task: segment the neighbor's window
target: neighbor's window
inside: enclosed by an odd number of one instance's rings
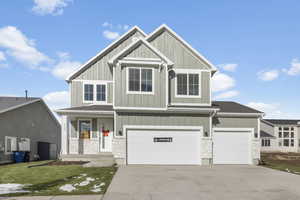
[[[295,143],[294,145],[294,127],[279,127],[278,130],[279,130],[278,134],[279,140],[279,146],[292,147],[294,147]]]
[[[5,139],[5,153],[7,154],[11,154],[12,152],[17,150],[17,138],[15,137],[6,136]]]
[[[129,80],[128,87],[128,91],[131,92],[144,92],[142,93],[152,92],[153,90],[153,70],[148,68],[128,68],[128,82]]]
[[[199,96],[199,89],[200,85],[199,78],[199,74],[185,73],[178,73],[176,77],[177,81],[177,95],[180,96]]]
[[[96,100],[99,101],[106,101],[106,85],[102,84],[98,84],[96,87]]]
[[[261,142],[262,142],[261,145],[263,147],[267,147],[271,146],[270,139],[262,139]]]
[[[92,84],[85,84],[84,87],[84,100],[87,101],[93,101],[94,99],[94,85]]]
[[[79,137],[82,139],[89,139],[91,134],[91,121],[89,120],[79,120]]]

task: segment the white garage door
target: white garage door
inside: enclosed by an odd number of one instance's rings
[[[251,154],[251,143],[252,131],[246,130],[245,131],[232,129],[232,130],[228,129],[224,130],[220,129],[218,130],[214,130],[213,137],[213,163],[216,164],[250,164],[252,163]]]
[[[201,163],[200,149],[201,141],[201,135],[200,131],[166,130],[127,130],[127,160],[128,164],[149,164],[168,165],[166,164],[175,165],[200,165]]]

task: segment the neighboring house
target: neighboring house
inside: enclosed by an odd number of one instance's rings
[[[0,97],[0,163],[13,162],[13,151],[30,151],[30,158],[32,161],[37,154],[38,156],[38,142],[45,142],[51,144],[51,158],[55,159],[60,150],[61,136],[60,130],[61,130],[60,124],[49,109],[42,99],[38,98],[12,97]],[[41,153],[46,153],[47,149],[40,150]]]
[[[134,27],[90,60],[68,77],[67,81],[70,87],[71,99],[71,107],[57,111],[62,117],[62,159],[83,159],[91,154],[98,157],[112,155],[118,164],[193,164],[197,165],[218,164],[257,164],[260,157],[259,123],[263,113],[240,104],[233,102],[212,101],[211,78],[217,70],[213,65],[166,25],[162,25],[149,35],[145,34],[140,28]]]
[[[261,151],[264,152],[300,152],[300,136],[299,138],[300,130],[300,120],[278,119],[265,119],[261,120]]]

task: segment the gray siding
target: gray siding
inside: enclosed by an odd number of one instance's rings
[[[130,36],[125,40],[122,43],[107,54],[97,60],[93,65],[88,68],[77,77],[76,78],[76,79],[93,80],[112,80],[113,78],[112,74],[112,70],[108,64],[109,59],[110,59],[130,44],[131,44],[133,40],[131,39],[134,37],[143,37],[141,33],[137,32],[134,33],[134,34]]]
[[[143,44],[141,45],[137,48],[136,48],[127,54],[126,57],[144,58],[159,58],[153,51]]]
[[[0,127],[0,144],[4,147],[5,140],[5,136],[9,136],[21,138],[30,138],[30,146],[31,152],[30,156],[33,160],[33,156],[37,154],[37,142],[47,142],[57,144],[57,154],[60,150],[61,138],[60,133],[61,129],[59,124],[54,120],[48,112],[44,105],[40,102],[36,102],[5,113],[1,114]],[[8,161],[11,159],[11,155],[5,155],[3,151],[0,150],[0,162],[4,161]]]
[[[123,132],[123,126],[126,125],[137,125],[141,126],[142,125],[163,126],[203,126],[204,132],[210,132],[209,117],[206,115],[202,115],[180,114],[167,114],[161,113],[157,114],[153,114],[131,113],[117,113],[116,118],[116,132],[118,136],[120,130],[121,131]]]
[[[170,92],[171,96],[170,103],[186,103],[205,104],[210,104],[211,100],[210,89],[210,81],[211,75],[210,77],[210,72],[204,71],[202,72],[201,73],[201,85],[200,83],[201,91],[201,97],[199,98],[185,98],[179,97],[181,98],[175,97],[176,90],[175,87],[175,77],[171,77],[173,78],[170,80]]]
[[[216,117],[214,118],[213,119],[213,127],[216,128],[254,128],[254,132],[257,133],[258,129],[258,118],[252,118],[234,117]]]
[[[115,106],[120,107],[150,107],[161,108],[166,106],[166,70],[164,67],[161,71],[157,68],[158,67],[154,68],[154,94],[127,94],[127,88],[128,80],[126,79],[126,75],[127,67],[119,66],[117,67],[116,68],[116,77],[115,92],[115,96],[119,97],[115,99]]]
[[[174,62],[173,69],[200,69],[205,70],[210,69],[207,64],[197,58],[193,55],[189,49],[188,49],[179,41],[172,35],[168,31],[164,31],[150,42],[156,48],[172,61]],[[170,82],[170,94],[171,98],[170,99],[171,103],[187,103],[206,104],[210,104],[211,99],[210,98],[210,79],[211,77],[210,72],[202,72],[201,81],[201,88],[202,94],[201,98],[175,98],[175,77],[173,76]]]
[[[274,129],[274,127],[268,124],[263,122],[264,121],[261,121],[260,126],[261,130],[264,131],[269,134],[275,136]]]
[[[88,103],[83,103],[83,82],[81,81],[72,81],[72,82],[68,84],[70,84],[71,92],[71,107],[76,107],[80,106],[91,105]],[[112,104],[113,100],[113,84],[112,82],[108,82],[107,85],[107,103]]]

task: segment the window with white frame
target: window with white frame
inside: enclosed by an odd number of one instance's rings
[[[261,146],[264,147],[270,147],[271,146],[270,139],[262,139],[261,142]]]
[[[94,102],[95,103],[102,103],[106,102],[107,95],[107,91],[106,84],[104,83],[84,83],[84,91],[83,89],[84,97],[84,102],[90,103]]]
[[[128,87],[127,89],[129,93],[152,93],[153,91],[153,69],[149,68],[137,67],[129,67],[128,70],[128,78],[127,76],[128,83]]]
[[[279,146],[290,147],[294,147],[295,143],[294,144],[295,138],[294,127],[289,127],[285,126],[287,127],[279,127],[278,130],[278,136],[279,140],[278,142]]]
[[[199,73],[178,73],[176,76],[176,96],[179,97],[196,97],[200,96],[200,82]]]
[[[14,151],[17,151],[17,139],[16,137],[6,136],[5,139],[5,152],[6,154],[10,154]]]

